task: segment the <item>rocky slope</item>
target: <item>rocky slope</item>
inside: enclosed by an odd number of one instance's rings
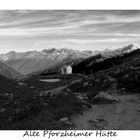
[[[81,62],[76,65],[73,66],[73,72],[75,73],[88,74],[92,74],[102,70],[108,69],[117,65],[121,64],[124,60],[128,58],[132,55],[133,56],[134,56],[136,52],[137,54],[136,50],[140,51],[138,50],[140,49],[136,49],[134,45],[131,44],[127,46],[120,49],[112,50],[114,51],[102,52],[102,53],[91,57],[86,59],[85,60]]]
[[[7,77],[9,79],[20,79],[24,78],[24,75],[19,72],[18,72],[6,64],[2,62],[0,62],[0,75]]]

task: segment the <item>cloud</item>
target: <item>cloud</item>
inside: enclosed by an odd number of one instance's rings
[[[116,46],[123,45],[129,42],[133,42],[138,44],[140,43],[139,39],[140,35],[140,11],[125,11],[118,10],[116,11],[102,11],[87,10],[83,11],[79,10],[66,10],[68,11],[60,10],[55,11],[51,10],[8,10],[2,11],[1,9],[0,14],[0,41],[10,49],[13,47],[17,49],[21,47],[19,50],[27,48],[32,45],[36,48],[42,48],[48,46],[68,47],[72,46],[80,48],[88,48],[93,49],[92,45],[100,47]]]

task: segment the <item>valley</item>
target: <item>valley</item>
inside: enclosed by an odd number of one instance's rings
[[[114,50],[113,55],[105,57],[105,52],[94,56],[83,58],[77,61],[77,58],[73,60],[65,59],[64,63],[54,64],[56,67],[52,67],[44,69],[44,63],[43,68],[37,65],[40,70],[36,70],[32,73],[24,74],[14,69],[10,67],[12,63],[8,66],[7,62],[2,61],[3,65],[0,65],[1,72],[0,75],[0,122],[0,129],[3,130],[43,130],[47,129],[52,130],[90,130],[102,130],[106,129],[111,130],[140,130],[140,93],[139,95],[140,89],[139,85],[140,79],[140,49],[133,49],[133,45],[129,45],[121,50],[115,54]],[[70,74],[62,74],[60,70],[65,64],[69,64],[73,62],[72,66],[73,72]],[[9,76],[10,71],[14,72],[10,75],[18,74],[24,76],[20,78]],[[51,50],[51,53],[55,51],[57,50]],[[48,60],[53,64],[53,61]],[[6,66],[6,72],[4,69]],[[25,66],[24,69],[26,71]]]

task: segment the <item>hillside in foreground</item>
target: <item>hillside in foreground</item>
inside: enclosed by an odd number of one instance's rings
[[[91,64],[95,71],[96,66],[101,65],[104,67],[98,67],[94,73],[85,75],[77,73],[78,74],[64,74],[42,75],[40,74],[29,76],[19,81],[9,79],[4,76],[0,75],[0,94],[0,114],[1,112],[0,121],[1,121],[0,128],[2,130],[11,130],[15,129],[26,130],[40,129],[59,130],[65,129],[92,130],[96,129],[97,130],[111,129],[116,130],[120,129],[127,130],[140,130],[140,109],[140,93],[139,95],[140,90],[139,86],[140,80],[140,50],[137,49],[112,58],[107,58],[104,60]],[[111,62],[114,65],[110,65]]]

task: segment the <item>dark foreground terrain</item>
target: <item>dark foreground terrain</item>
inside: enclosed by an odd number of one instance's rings
[[[117,129],[130,130],[140,130],[140,62],[140,51],[133,51],[131,54],[125,54],[124,56],[118,57],[95,63],[96,66],[100,66],[100,63],[105,65],[108,61],[113,64],[101,69],[100,67],[96,68],[96,72],[87,75],[83,74],[65,74],[41,75],[32,75],[19,80],[15,80],[9,79],[4,76],[0,75],[0,129],[3,130],[24,130],[37,129],[35,130],[46,129],[56,130],[65,129],[77,129],[81,130],[86,129],[112,129],[119,130]],[[90,65],[90,70],[94,70],[94,63],[92,63],[92,68]],[[119,63],[115,62],[119,59]],[[81,69],[79,70],[83,71],[80,64]]]
[[[140,129],[140,95],[138,91],[127,91],[127,89],[122,87],[117,82],[115,79],[107,76],[103,76],[100,74],[88,76],[76,75],[72,75],[65,75],[41,76],[37,76],[30,78],[24,80],[17,83],[12,83],[10,93],[7,93],[10,91],[5,91],[7,94],[1,96],[1,107],[0,112],[1,114],[0,119],[2,123],[0,125],[0,129],[53,129],[76,129],[81,130],[88,129]],[[61,81],[53,82],[48,82],[40,81],[40,79],[58,79]],[[98,94],[102,92],[102,95]]]

